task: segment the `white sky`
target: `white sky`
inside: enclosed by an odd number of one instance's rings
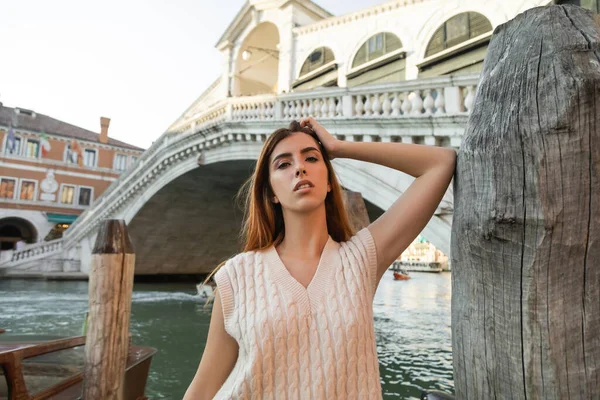
[[[27,108],[96,132],[100,130],[100,115],[112,118],[108,136],[146,149],[220,74],[220,53],[213,47],[243,5],[245,0],[105,0],[92,2],[83,0],[0,0],[0,100],[5,106]],[[318,4],[336,16],[384,2],[380,0],[316,0]]]

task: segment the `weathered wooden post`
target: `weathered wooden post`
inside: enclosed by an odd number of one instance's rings
[[[600,25],[592,13],[575,6],[549,6],[529,10],[496,29],[489,46],[474,106],[458,158],[454,192],[454,218],[452,232],[453,293],[452,300],[452,323],[455,390],[457,399],[600,399]]]
[[[128,234],[126,224],[121,220],[106,220],[99,231],[93,252],[89,280],[89,318],[85,350],[85,364],[83,398],[87,400],[104,399],[123,399],[123,386],[128,348],[128,336],[135,261],[135,256],[132,244]]]

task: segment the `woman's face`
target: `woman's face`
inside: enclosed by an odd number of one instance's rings
[[[330,188],[328,180],[328,171],[318,144],[311,136],[301,132],[297,132],[282,140],[276,145],[269,159],[269,180],[275,196],[275,202],[280,203],[284,210],[299,212],[306,212],[311,211],[322,205]]]

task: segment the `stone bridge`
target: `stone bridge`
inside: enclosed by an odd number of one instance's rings
[[[458,148],[467,122],[469,109],[474,99],[478,78],[476,74],[407,81],[395,84],[374,85],[351,88],[319,89],[302,93],[225,98],[189,118],[175,129],[165,133],[67,230],[62,239],[28,246],[13,254],[10,259],[0,260],[0,273],[8,274],[26,271],[89,273],[91,252],[100,223],[106,219],[124,219],[129,226],[136,253],[136,274],[198,274],[210,271],[220,262],[239,251],[238,237],[243,213],[234,198],[243,182],[250,176],[262,145],[270,133],[293,120],[312,115],[340,139],[354,141],[402,142]],[[361,193],[366,202],[370,218],[375,218],[390,206],[412,182],[411,177],[388,168],[347,159],[335,159],[333,165],[342,185],[347,189]],[[451,188],[422,234],[445,253],[449,253],[453,202]]]

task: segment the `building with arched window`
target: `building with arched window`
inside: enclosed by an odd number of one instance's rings
[[[81,213],[92,206],[98,197],[130,166],[140,157],[144,150],[135,146],[110,138],[108,132],[110,118],[101,118],[100,133],[90,131],[25,108],[8,107],[0,103],[0,260],[4,257],[3,251],[17,249],[22,245],[59,238],[62,234]]]
[[[560,3],[575,4],[596,11],[600,10],[600,0],[399,0],[390,1],[340,16],[334,16],[313,1],[301,0],[286,2],[271,0],[248,0],[222,35],[215,47],[221,51],[223,71],[215,81],[170,127],[170,131],[187,130],[202,111],[229,97],[270,95],[294,92],[303,93],[324,88],[353,88],[371,85],[395,83],[451,75],[476,74],[482,70],[487,48],[495,28],[530,8]],[[341,107],[337,102],[320,106],[324,109]]]

